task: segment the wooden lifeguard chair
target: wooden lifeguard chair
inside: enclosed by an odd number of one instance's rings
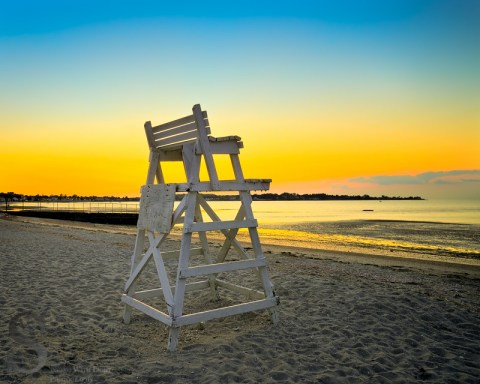
[[[146,121],[145,130],[150,150],[150,159],[146,184],[142,187],[136,240],[131,262],[131,272],[126,284],[122,300],[125,304],[124,322],[129,324],[132,307],[169,326],[168,350],[173,351],[177,348],[180,327],[238,314],[268,309],[275,324],[278,320],[277,309],[279,302],[269,278],[266,260],[263,254],[257,230],[257,222],[252,211],[250,190],[269,190],[271,179],[244,179],[239,159],[239,151],[243,144],[238,136],[215,138],[209,135],[210,129],[206,111],[202,111],[200,105],[194,105],[192,115],[156,126]],[[208,289],[215,300],[219,297],[219,288],[229,290],[243,297],[240,303],[193,313],[184,313],[185,293]],[[234,220],[222,220],[201,193],[238,191],[240,207]],[[222,275],[236,271],[250,270],[254,271],[263,290],[250,288],[222,279]],[[165,183],[161,163],[170,161],[183,161],[187,181],[179,183]],[[160,288],[137,291],[137,281],[153,258],[154,263],[160,284]],[[219,180],[213,155],[229,155],[236,180]],[[176,224],[182,227],[180,251],[162,251],[162,246]],[[209,246],[207,235],[208,231],[220,231],[225,239],[215,256]],[[235,238],[240,228],[247,228],[250,237],[252,254]],[[203,156],[210,180],[200,181],[200,164]],[[165,308],[162,312],[144,301],[153,298],[160,299]],[[176,271],[175,285],[170,285],[170,277],[174,275],[167,267],[167,263],[172,263]],[[184,193],[183,198],[174,210],[174,200],[176,193]],[[200,246],[195,248],[191,238],[194,233],[198,233]],[[228,255],[232,248],[241,260],[230,261]],[[203,260],[192,267],[191,260],[200,256]],[[203,221],[202,210],[207,214],[211,221]],[[146,247],[145,238],[149,239]]]

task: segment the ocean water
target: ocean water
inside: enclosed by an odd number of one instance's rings
[[[353,248],[371,253],[422,254],[440,259],[457,258],[480,259],[480,201],[431,200],[392,200],[390,201],[254,201],[253,208],[256,217],[259,222],[259,231],[262,241],[267,244],[279,244],[314,249],[323,249],[327,248],[338,249]],[[231,202],[210,202],[222,219],[229,220],[233,219],[238,209],[238,205]]]
[[[480,201],[466,200],[390,200],[376,201],[253,201],[253,209],[258,220],[264,224],[286,224],[312,222],[323,222],[361,220],[400,220],[405,221],[468,224],[480,224]],[[219,212],[223,212],[232,219],[236,213],[238,204],[231,202],[216,201],[209,203]]]
[[[480,260],[480,200],[393,200],[375,201],[253,201],[253,211],[259,223],[259,233],[263,244],[285,245],[313,249],[340,249],[353,248],[362,252],[379,253],[391,252],[396,255],[414,254],[424,254],[440,259],[448,257]],[[138,202],[95,202],[53,203],[41,203],[42,209],[77,210],[101,212],[138,212]],[[210,204],[222,220],[233,220],[239,208],[240,202],[224,201],[211,201]],[[17,204],[18,208],[38,208],[38,203]],[[241,230],[239,235],[246,239],[246,231]],[[203,219],[208,220],[206,213]]]

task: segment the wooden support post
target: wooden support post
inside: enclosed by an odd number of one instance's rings
[[[266,265],[264,267],[260,267],[259,270],[262,282],[266,297],[271,298],[276,297],[271,280],[270,282],[268,271]],[[248,228],[251,239],[253,248],[257,259],[262,258],[263,260],[264,256],[261,247],[257,229],[257,228]],[[253,212],[251,207],[252,201],[251,195],[247,192],[240,192],[240,196],[245,213],[246,218],[254,218]],[[270,309],[272,322],[275,324],[278,323],[278,312],[275,306]]]
[[[188,268],[191,244],[192,233],[184,231],[182,236],[176,282],[175,286],[176,286],[174,297],[174,304],[172,312],[172,319],[174,320],[183,315],[183,309],[185,290],[186,280],[181,275],[181,271],[186,268]],[[184,225],[193,225],[195,214],[197,197],[198,193],[196,192],[189,192],[186,199],[186,207]],[[175,351],[178,343],[179,329],[176,327],[171,327],[169,335],[168,351]]]
[[[210,146],[204,121],[200,105],[196,104],[193,108],[193,113],[196,121],[198,133],[198,141],[202,151],[205,161],[211,185],[213,190],[218,190],[219,186],[219,181],[217,171],[214,162],[213,155],[210,149]]]
[[[205,231],[200,231],[199,236],[203,252],[204,259],[207,264],[212,264],[212,258],[209,249],[207,236]],[[208,279],[210,286],[211,291],[213,300],[218,300],[220,299],[215,282],[216,276],[212,274],[213,275],[209,275]],[[195,214],[196,218],[196,222],[203,222],[203,219],[198,198],[196,204],[196,212]]]

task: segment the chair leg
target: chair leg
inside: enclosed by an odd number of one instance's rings
[[[180,328],[178,327],[170,327],[169,332],[168,346],[167,347],[168,351],[172,352],[176,351],[177,345],[178,347],[178,343]]]
[[[213,260],[210,254],[206,232],[199,232],[199,236],[201,244],[203,256],[206,264],[212,264]],[[208,275],[208,279],[213,301],[221,300],[216,286],[216,275]],[[201,212],[199,199],[197,199],[196,206],[196,210],[195,214],[197,222],[203,222],[203,217]]]
[[[273,286],[270,280],[267,268],[266,266],[258,268],[260,276],[266,297],[272,298],[276,296],[274,291]],[[259,238],[257,228],[253,227],[248,229],[255,255],[255,258],[264,257]],[[249,192],[240,192],[240,196],[242,203],[243,208],[247,219],[251,219],[254,217],[253,212],[251,206],[252,200],[251,196]],[[278,313],[276,307],[274,307],[269,310],[271,315],[272,322],[275,324],[279,322]]]
[[[135,243],[134,250],[131,260],[131,270],[130,275],[133,272],[138,262],[142,253],[145,242],[145,230],[137,230],[137,234]],[[126,304],[124,310],[123,319],[125,324],[129,324],[131,319],[132,307]],[[134,293],[136,288],[136,284],[134,282],[126,294],[130,295]]]
[[[171,314],[172,318],[177,318],[183,316],[183,310],[186,282],[185,278],[181,278],[181,272],[183,269],[188,268],[191,245],[192,232],[184,232],[182,236],[177,274],[174,297],[174,303]],[[184,222],[186,226],[194,223],[197,197],[197,192],[189,192],[186,199],[186,209]],[[169,334],[168,351],[175,351],[178,343],[179,329],[178,327],[170,327]]]

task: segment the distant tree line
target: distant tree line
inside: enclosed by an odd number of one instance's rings
[[[306,200],[322,200],[326,201],[331,200],[424,200],[419,196],[411,196],[407,197],[395,196],[395,197],[383,195],[379,197],[366,194],[362,195],[332,195],[323,193],[307,194],[301,194],[284,192],[280,194],[273,193],[253,194],[252,199],[260,201],[283,201]],[[5,205],[10,201],[30,201],[34,202],[41,201],[138,201],[139,197],[98,196],[93,195],[89,196],[67,195],[62,194],[58,195],[25,195],[12,192],[0,192],[0,201],[5,201]],[[226,195],[204,194],[206,200],[229,201],[238,199],[238,195]],[[175,198],[179,200],[184,196],[179,194]]]
[[[294,200],[423,200],[423,198],[419,196],[412,196],[406,197],[396,196],[394,197],[383,195],[379,197],[377,196],[371,196],[367,194],[361,195],[332,195],[323,193],[309,194],[285,193],[279,194],[272,193],[258,194],[253,194],[253,200],[289,201]]]
[[[68,202],[77,201],[137,201],[140,199],[137,197],[126,197],[110,196],[97,196],[93,195],[89,196],[79,196],[75,194],[71,195],[60,194],[44,195],[36,194],[38,195],[29,195],[19,194],[12,192],[0,192],[0,201],[30,201],[34,202],[41,201],[70,201]]]

